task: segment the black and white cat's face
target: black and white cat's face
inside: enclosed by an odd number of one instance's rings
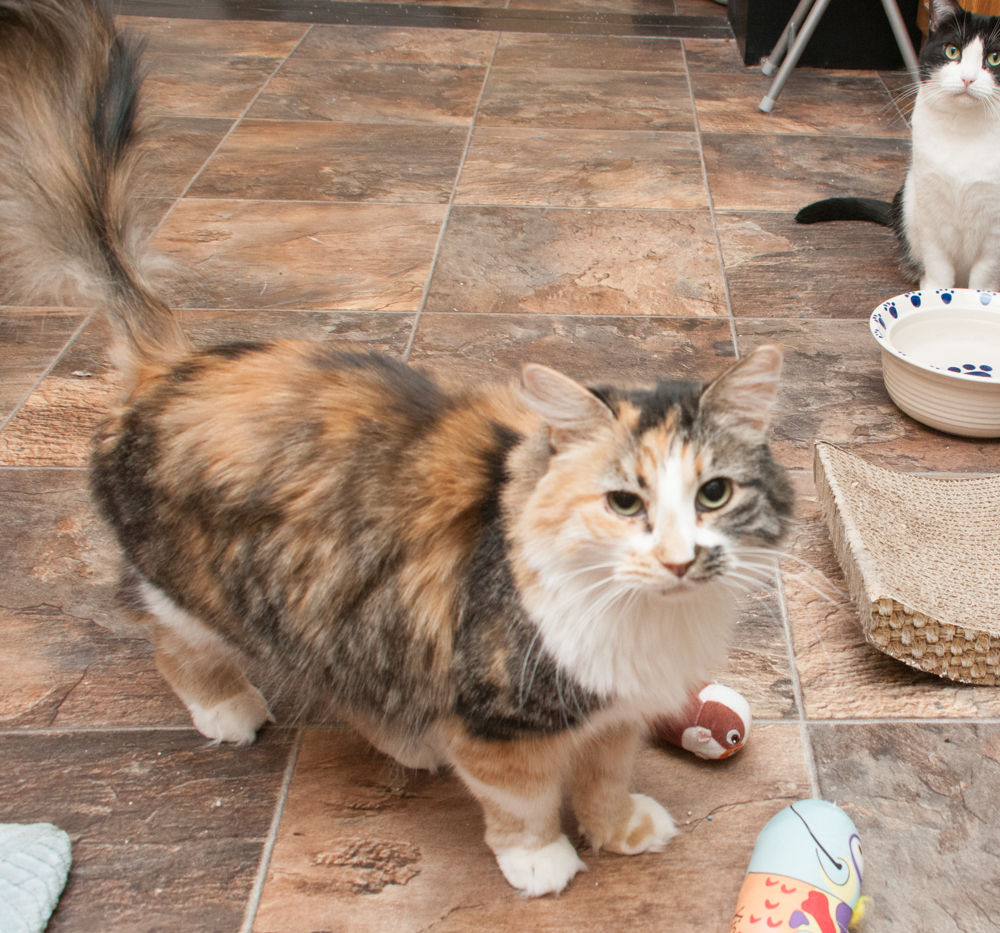
[[[942,108],[972,107],[1000,103],[1000,17],[990,17],[967,13],[951,0],[931,0],[930,34],[920,53],[922,89],[930,102]]]

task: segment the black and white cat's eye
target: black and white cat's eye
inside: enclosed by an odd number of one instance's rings
[[[643,512],[645,508],[643,501],[639,496],[631,492],[623,490],[619,490],[608,493],[607,500],[609,506],[615,513],[628,517],[634,516]]]
[[[994,67],[1000,65],[1000,52],[996,51],[989,53],[986,57],[987,64]]]
[[[945,56],[950,60],[958,60],[961,56],[961,51],[956,45],[947,45],[944,50]]]
[[[730,480],[725,478],[717,478],[708,481],[699,488],[696,498],[697,505],[700,509],[709,511],[719,509],[728,502],[732,494],[732,484]]]

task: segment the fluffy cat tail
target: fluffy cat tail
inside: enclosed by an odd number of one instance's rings
[[[849,197],[851,198],[833,198],[815,202],[799,210],[795,218],[797,223],[808,224],[830,221],[867,221],[886,226],[892,226],[892,206],[890,202],[869,198]]]
[[[141,152],[138,118],[141,48],[117,32],[112,19],[96,0],[0,0],[0,297],[7,302],[45,300],[105,308],[114,329],[114,361],[127,372],[143,360],[165,360],[182,354],[189,346],[169,308],[155,296],[146,276],[151,263],[135,180]]]

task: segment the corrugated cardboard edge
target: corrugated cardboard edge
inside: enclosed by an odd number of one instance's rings
[[[831,461],[831,451],[837,449],[824,442],[816,442],[814,450],[814,477],[823,514],[828,526],[836,555],[846,577],[849,591],[857,606],[861,623],[866,636],[870,638],[870,622],[873,610],[880,599],[891,599],[888,589],[853,522],[853,509],[849,498],[840,486]]]
[[[857,519],[849,493],[841,487],[833,460],[836,455],[855,457],[830,444],[817,441],[814,452],[814,475],[822,510],[830,532],[836,555],[846,577],[849,591],[857,607],[859,622],[866,641],[882,652],[914,668],[962,683],[995,686],[1000,683],[1000,638],[982,630],[944,622],[902,603],[892,595],[891,589],[880,573],[857,529]]]

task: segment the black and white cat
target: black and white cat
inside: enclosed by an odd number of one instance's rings
[[[966,287],[996,291],[1000,285],[1000,18],[967,13],[953,0],[930,0],[930,34],[919,55],[921,79],[912,116],[912,163],[905,182],[891,203],[868,198],[835,198],[812,203],[798,212],[796,221],[806,224],[832,220],[865,220],[893,227],[901,244],[903,275],[919,280],[921,288]]]

